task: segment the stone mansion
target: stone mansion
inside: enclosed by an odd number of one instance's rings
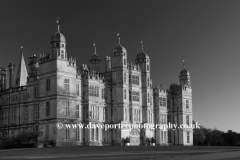
[[[157,145],[193,145],[193,129],[171,129],[165,130],[160,128],[156,129],[146,128],[119,128],[106,130],[99,128],[67,128],[57,129],[56,125],[59,121],[64,124],[98,124],[170,124],[192,124],[192,91],[190,83],[190,75],[188,70],[184,66],[179,75],[179,83],[174,83],[167,89],[161,85],[154,87],[151,77],[150,56],[144,52],[143,47],[139,50],[139,54],[136,55],[135,64],[128,63],[127,56],[127,50],[119,42],[110,55],[104,59],[105,70],[101,72],[100,67],[102,62],[95,50],[89,61],[89,65],[82,64],[80,68],[77,68],[76,59],[68,58],[66,47],[66,40],[64,36],[60,31],[58,26],[58,31],[51,36],[51,48],[49,52],[40,55],[39,58],[34,54],[29,57],[28,70],[26,66],[23,53],[21,53],[19,65],[16,70],[14,63],[9,63],[8,68],[0,67],[0,137],[11,137],[23,130],[39,130],[42,134],[38,137],[39,142],[54,141],[57,146],[70,146],[85,145],[83,146],[121,145],[123,138],[129,137],[130,141],[130,145],[145,145],[147,138],[154,138]]]

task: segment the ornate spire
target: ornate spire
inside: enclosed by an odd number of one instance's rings
[[[56,23],[58,27],[58,32],[60,32],[60,27],[59,20],[59,16],[56,21]]]
[[[93,45],[94,49],[94,55],[97,55],[96,50],[96,46],[95,41]]]
[[[28,74],[24,58],[23,53],[22,51],[19,63],[17,73],[16,71],[15,83],[15,87],[23,86],[27,84],[27,80]],[[21,49],[23,48],[22,46]]]
[[[185,70],[185,59],[183,59],[183,67]]]
[[[118,30],[117,36],[119,41],[119,45],[120,43],[120,35]]]

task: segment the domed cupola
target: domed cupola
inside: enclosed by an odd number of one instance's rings
[[[124,52],[125,54],[126,50],[125,47],[123,47],[120,43],[114,48],[113,52]]]
[[[143,41],[141,41],[142,46],[141,50],[139,54],[137,54],[135,61],[135,63],[143,62],[147,60],[145,59],[149,59],[149,55],[148,54],[144,52],[143,45]]]
[[[97,54],[96,51],[96,47],[95,43],[93,44],[94,48],[94,53],[91,57],[90,61],[89,59],[90,65],[90,69],[92,70],[96,70],[94,71],[100,72],[100,66],[101,60]]]
[[[51,47],[52,51],[57,58],[58,56],[58,58],[67,60],[66,45],[66,41],[65,37],[61,32],[60,34],[60,30],[59,19],[57,19],[57,25],[58,29],[56,33],[54,33],[51,37]]]
[[[189,71],[185,68],[183,68],[180,73],[180,76],[189,76],[190,75]],[[185,66],[184,65],[184,67],[185,67]]]
[[[190,75],[189,71],[185,68],[185,60],[183,60],[183,68],[180,72],[180,73],[179,79],[181,86],[185,86],[190,87]]]
[[[113,49],[113,55],[117,55],[120,54],[120,56],[123,52],[125,56],[127,52],[125,47],[122,46],[120,42],[120,37],[118,32],[117,37],[118,35],[119,42],[117,46]]]
[[[101,61],[101,60],[97,54],[96,51],[96,47],[95,43],[93,44],[94,48],[94,54],[92,55],[90,60],[89,61],[89,62],[94,63],[100,63]]]
[[[59,19],[57,19],[57,21],[58,31],[51,36],[51,43],[58,42],[60,42],[66,44],[66,40],[64,35],[61,33],[60,34],[60,30]]]
[[[61,42],[66,44],[66,40],[63,34],[59,32],[61,31],[59,29],[58,27],[58,31],[51,36],[51,43],[56,42]]]

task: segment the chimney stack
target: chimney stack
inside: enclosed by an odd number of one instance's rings
[[[15,67],[14,63],[9,63],[8,68],[9,66],[9,88],[14,87],[14,83],[13,85],[14,81],[14,67]]]
[[[1,67],[0,70],[0,90],[5,90],[6,88],[7,73],[7,69],[3,67]]]

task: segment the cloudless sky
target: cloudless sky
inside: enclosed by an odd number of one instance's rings
[[[193,88],[193,119],[204,126],[210,128],[216,128],[223,131],[232,130],[240,133],[240,62],[240,1],[228,0],[212,0],[210,1],[200,0],[95,0],[63,1],[57,0],[25,0],[17,1],[7,0],[1,1],[0,10],[0,67],[6,67],[10,61],[18,64],[20,56],[20,46],[24,45],[24,54],[27,65],[30,54],[39,54],[50,50],[50,36],[57,31],[56,20],[58,16],[60,19],[60,30],[66,37],[68,57],[77,57],[77,65],[80,67],[82,63],[86,64],[93,53],[93,43],[96,42],[97,54],[102,58],[102,66],[104,66],[104,56],[109,56],[118,42],[117,33],[119,30],[121,39],[121,44],[127,49],[128,55],[128,61],[134,61],[141,48],[141,40],[143,39],[145,52],[150,55],[151,63],[151,76],[155,86],[158,84],[164,84],[167,88],[172,83],[178,83],[179,78],[179,74],[182,68],[182,61],[185,57],[186,63],[186,67],[190,72],[192,88]]]

